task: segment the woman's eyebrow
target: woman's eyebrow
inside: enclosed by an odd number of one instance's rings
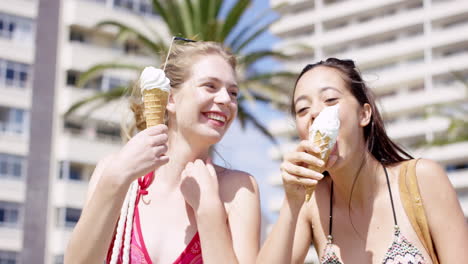
[[[329,89],[336,91],[340,93],[342,93],[340,90],[334,87],[330,86],[325,86],[327,87],[322,87],[319,92],[320,93],[322,93],[326,91],[327,90],[331,90]]]
[[[219,83],[223,83],[219,78],[213,77],[207,77],[200,79],[200,81],[201,83],[209,81],[213,81]],[[232,83],[230,82],[226,84],[228,85],[226,86],[230,87],[234,87],[238,89],[239,89],[237,83]]]
[[[298,101],[308,99],[308,96],[306,95],[302,95],[300,96],[294,101],[294,105],[297,104]]]

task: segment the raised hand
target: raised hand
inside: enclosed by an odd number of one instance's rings
[[[286,196],[290,203],[294,203],[300,205],[304,202],[306,190],[306,188],[314,189],[317,184],[323,177],[321,171],[314,170],[313,168],[324,168],[325,162],[319,158],[320,148],[312,142],[308,140],[303,140],[298,145],[295,150],[285,154],[281,166],[281,173]],[[334,157],[330,157],[329,161],[327,165],[332,165]]]
[[[156,169],[165,164],[169,161],[169,157],[165,155],[168,148],[167,143],[168,138],[166,125],[159,125],[145,129],[138,133],[129,141],[125,145],[119,152],[114,159],[112,167],[114,175],[119,175],[119,177],[123,177],[120,181],[128,183]]]
[[[199,159],[198,159],[193,162],[188,162],[182,174],[181,190],[186,201],[194,210],[195,214],[199,214],[202,210],[210,210],[210,205],[214,204],[213,202],[217,203],[220,201],[218,180],[216,172],[210,158],[205,162]]]

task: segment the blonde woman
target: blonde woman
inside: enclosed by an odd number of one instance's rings
[[[237,114],[237,99],[239,91],[236,80],[234,56],[218,44],[210,42],[194,42],[175,45],[164,68],[172,88],[167,107],[168,119],[167,125],[160,125],[143,130],[135,135],[120,151],[100,161],[91,178],[88,196],[82,215],[73,232],[65,256],[65,263],[103,263],[106,259],[110,263],[194,263],[254,263],[259,249],[260,217],[259,195],[256,181],[248,174],[214,165],[208,155],[210,147],[220,141]],[[138,125],[141,118],[142,105],[133,105]]]

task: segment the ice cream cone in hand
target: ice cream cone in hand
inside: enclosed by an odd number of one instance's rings
[[[157,69],[153,67],[146,67],[143,71],[140,77],[140,86],[143,97],[144,107],[144,113],[147,127],[155,126],[164,123],[165,112],[168,98],[170,90],[170,81],[165,75],[164,71]]]
[[[333,148],[336,142],[339,130],[340,125],[339,114],[339,105],[335,105],[328,107],[324,108],[317,117],[309,129],[309,140],[313,141],[316,146],[320,148],[319,158],[323,160],[326,164]],[[305,199],[308,203],[314,190],[314,188],[306,188],[306,195]],[[309,166],[310,169],[317,171],[321,173],[325,170],[321,167]]]

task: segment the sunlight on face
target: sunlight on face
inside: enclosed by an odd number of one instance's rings
[[[175,98],[177,107],[177,116],[179,127],[185,127],[191,131],[193,131],[200,136],[204,135],[219,141],[237,115],[237,99],[239,91],[234,70],[231,66],[225,59],[218,55],[200,56],[192,66],[190,77],[182,86],[180,90],[175,94]]]

